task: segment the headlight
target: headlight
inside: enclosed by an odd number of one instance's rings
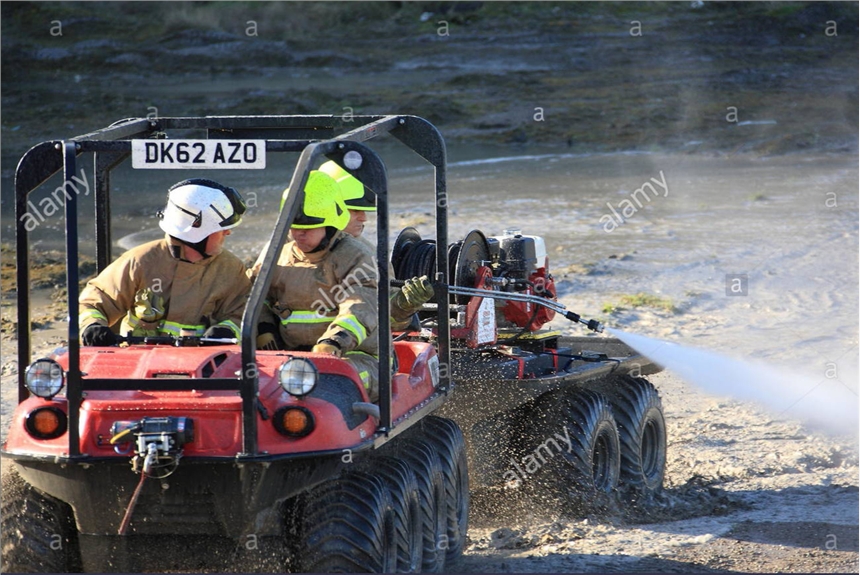
[[[301,397],[310,393],[314,388],[318,380],[318,372],[314,364],[309,360],[302,358],[291,358],[286,361],[279,367],[278,374],[279,383],[285,392],[296,397]]]
[[[28,390],[35,395],[44,398],[49,399],[55,396],[62,390],[64,383],[64,373],[62,368],[56,361],[49,359],[39,359],[34,362],[26,369],[25,378],[25,383]]]

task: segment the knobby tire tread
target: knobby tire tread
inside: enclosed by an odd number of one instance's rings
[[[439,545],[442,536],[447,536],[447,524],[442,505],[445,493],[444,480],[438,450],[424,437],[418,436],[410,430],[403,439],[398,456],[409,465],[415,475],[419,488],[422,530],[423,536],[422,567],[421,571],[427,573],[440,573],[444,571],[446,555]]]
[[[370,474],[356,471],[349,471],[314,488],[305,501],[301,532],[302,538],[299,561],[302,572],[323,573],[378,573],[383,571],[384,512],[390,505],[385,487],[379,479]]]
[[[440,448],[440,460],[442,464],[446,495],[445,500],[447,532],[446,564],[449,566],[461,556],[467,540],[469,504],[469,491],[468,466],[464,436],[458,425],[452,420],[435,416],[430,416],[425,419],[424,424],[428,431],[427,436]]]
[[[621,443],[621,483],[623,488],[632,491],[634,495],[651,495],[660,491],[665,473],[666,457],[666,429],[661,400],[655,387],[645,379],[628,376],[623,376],[602,383],[599,389],[610,399],[619,430],[619,439]],[[658,465],[648,478],[642,461],[649,458],[643,451],[644,433],[646,421],[653,421],[658,430],[657,446],[648,446],[657,450]]]
[[[531,411],[530,418],[532,428],[526,441],[524,454],[538,454],[541,445],[560,445],[560,454],[544,455],[545,461],[532,478],[526,478],[527,484],[533,483],[548,492],[542,499],[551,505],[560,505],[562,509],[579,512],[590,507],[602,507],[609,503],[608,498],[617,486],[620,473],[620,445],[617,428],[609,400],[597,392],[587,389],[576,389],[549,393],[537,399]],[[607,486],[596,485],[593,474],[593,462],[595,445],[598,435],[604,432],[609,434],[611,468]],[[566,426],[570,442],[570,448],[553,434],[564,432],[562,426]],[[546,443],[549,438],[555,438],[555,444]]]
[[[26,482],[14,468],[4,470],[2,480],[2,505],[0,511],[2,522],[2,563],[4,572],[34,572],[49,573],[80,572],[82,568],[72,509],[66,504],[40,492]]]
[[[420,513],[420,495],[416,477],[407,463],[392,457],[372,457],[369,462],[372,467],[368,470],[381,479],[389,491],[393,509],[394,544],[396,548],[396,562],[393,571],[397,573],[417,573],[421,571],[421,562],[423,547],[423,535],[419,529],[416,534],[413,530],[413,513]]]

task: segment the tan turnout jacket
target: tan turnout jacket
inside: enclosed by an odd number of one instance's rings
[[[167,313],[157,325],[146,326],[162,335],[201,334],[210,326],[221,325],[231,328],[237,337],[241,337],[240,324],[250,287],[243,262],[230,252],[224,251],[213,257],[192,263],[174,258],[171,253],[169,240],[165,238],[138,246],[128,251],[112,263],[96,278],[88,282],[79,299],[79,309],[81,330],[94,323],[111,326],[121,319],[120,336],[139,326],[140,322],[133,314],[136,292],[147,287],[164,298]]]
[[[378,399],[378,368],[377,273],[371,249],[349,235],[339,231],[326,249],[317,253],[305,254],[291,241],[283,247],[275,268],[267,299],[267,305],[261,312],[260,323],[271,323],[279,326],[279,332],[287,349],[310,350],[319,340],[330,339],[338,342],[346,360],[354,366],[372,402]],[[262,256],[248,273],[253,279],[259,274]]]
[[[305,254],[291,241],[285,245],[279,257],[267,298],[269,305],[262,310],[260,321],[276,324],[287,349],[310,348],[323,338],[337,341],[344,353],[359,351],[376,357],[378,353],[376,292],[378,275],[371,250],[351,236],[340,231],[332,240],[330,246],[318,253]],[[257,276],[259,263],[252,270],[252,275]]]

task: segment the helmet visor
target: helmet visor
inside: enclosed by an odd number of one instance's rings
[[[182,207],[171,199],[168,199],[169,203],[171,204],[179,210],[193,218],[192,223],[190,227],[195,228],[199,228],[202,223],[202,212],[194,212]],[[163,219],[164,217],[164,212],[160,210],[158,213],[158,216]]]
[[[211,209],[221,218],[219,226],[223,228],[228,228],[233,227],[241,221],[241,217],[245,212],[247,207],[243,199],[235,189],[230,187],[224,187],[221,190],[228,199],[234,212],[230,215],[225,217],[215,206],[210,204]]]

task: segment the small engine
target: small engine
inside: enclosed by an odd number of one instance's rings
[[[545,243],[542,237],[525,235],[518,229],[508,229],[500,236],[487,238],[493,263],[493,275],[501,291],[540,296],[555,300],[556,292],[552,276],[549,273]],[[497,308],[497,322],[500,327],[519,327],[531,331],[535,331],[555,317],[555,312],[545,307],[527,302],[511,301],[499,301],[500,307]]]
[[[508,229],[500,236],[488,237],[478,230],[471,230],[463,240],[448,245],[448,281],[460,288],[477,288],[479,283],[486,289],[523,296],[543,297],[556,302],[556,289],[548,268],[548,260],[544,239],[538,236],[523,235],[520,229]],[[396,279],[403,280],[424,275],[432,279],[436,273],[435,240],[422,238],[412,227],[403,229],[394,244],[391,261]],[[495,299],[495,326],[511,329],[516,328],[535,331],[554,318],[556,312],[535,302]],[[471,295],[454,295],[451,302],[465,307],[471,299]]]

